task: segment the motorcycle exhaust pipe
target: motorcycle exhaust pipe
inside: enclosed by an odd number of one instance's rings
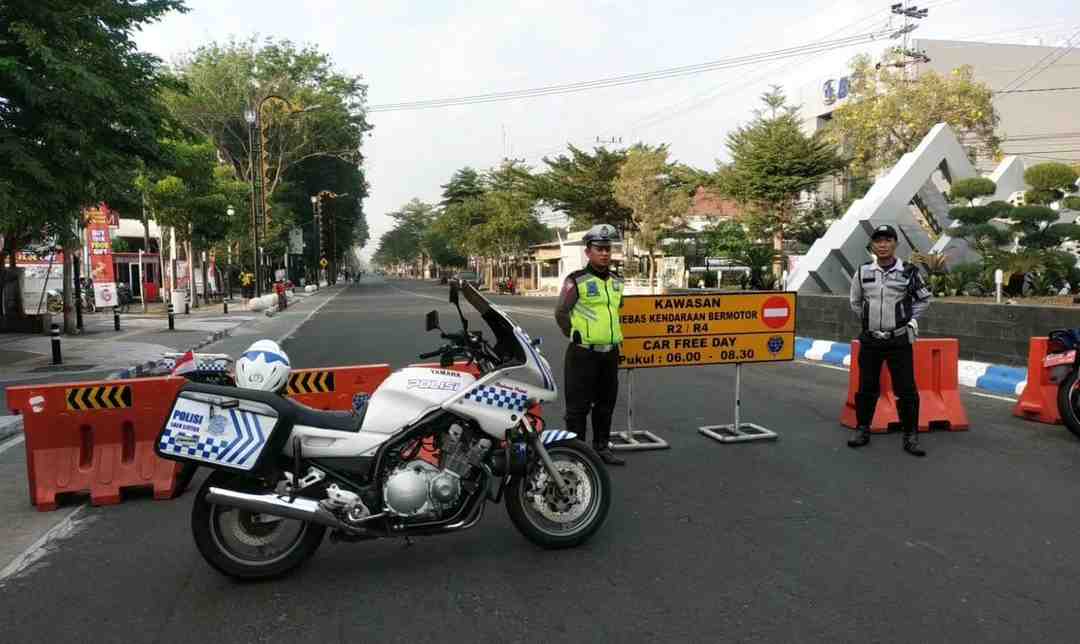
[[[212,486],[205,498],[207,502],[223,506],[236,508],[252,512],[315,523],[347,531],[350,529],[331,513],[321,507],[318,501],[297,496],[291,502],[274,493],[250,494]]]

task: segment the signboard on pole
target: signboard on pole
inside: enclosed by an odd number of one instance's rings
[[[84,211],[86,222],[86,236],[90,250],[90,270],[93,283],[96,308],[111,307],[118,305],[110,233],[110,226],[116,219],[116,213],[109,210],[105,204],[101,204],[97,207]]]
[[[620,368],[629,369],[681,366],[787,361],[794,360],[796,294],[792,292],[734,292],[693,295],[625,296],[620,321],[624,339],[620,356]]]

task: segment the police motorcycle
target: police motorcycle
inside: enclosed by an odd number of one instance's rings
[[[1043,361],[1043,367],[1048,373],[1048,381],[1058,385],[1057,405],[1059,413],[1066,427],[1071,433],[1080,439],[1080,354],[1080,329],[1059,329],[1050,332],[1048,336],[1047,353]],[[1029,374],[1029,385],[1033,380],[1035,374]]]
[[[594,451],[570,432],[544,429],[542,419],[529,411],[535,403],[557,399],[557,388],[549,365],[535,342],[505,313],[485,300],[471,284],[451,284],[450,297],[461,319],[461,332],[442,332],[437,311],[427,313],[427,331],[438,330],[448,344],[419,358],[439,357],[441,368],[411,367],[395,371],[373,393],[360,413],[315,411],[278,394],[288,382],[288,358],[266,350],[249,351],[237,363],[235,388],[188,381],[179,392],[155,447],[159,456],[213,469],[195,498],[191,520],[194,541],[204,558],[221,573],[241,579],[269,578],[289,572],[312,556],[329,530],[331,541],[352,542],[381,538],[447,534],[475,526],[482,518],[487,502],[504,502],[512,523],[527,539],[544,548],[566,548],[585,543],[604,523],[611,501],[611,485],[606,469]],[[492,345],[480,331],[470,331],[459,301],[459,293],[477,310],[495,337]],[[447,368],[462,358],[477,365],[479,377]]]

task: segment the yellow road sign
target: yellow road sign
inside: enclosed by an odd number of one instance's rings
[[[722,293],[625,297],[620,319],[624,340],[620,357],[621,369],[794,360],[796,293],[790,292]]]
[[[774,293],[732,293],[689,295],[625,296],[620,320],[624,338],[660,337],[678,335],[705,335],[712,334],[786,332],[795,330],[795,316],[796,294],[787,292]]]
[[[633,338],[624,340],[619,360],[619,368],[628,369],[663,367],[783,361],[794,360],[795,332],[745,334],[680,336],[663,338]]]

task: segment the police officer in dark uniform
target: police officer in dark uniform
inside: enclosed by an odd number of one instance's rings
[[[870,428],[880,391],[880,375],[882,364],[887,364],[891,374],[903,433],[903,450],[912,455],[922,457],[927,454],[919,445],[918,435],[919,399],[914,376],[913,345],[918,332],[917,320],[929,306],[931,294],[916,265],[904,263],[895,256],[897,233],[891,225],[878,225],[871,234],[871,249],[876,259],[861,266],[852,279],[849,301],[854,312],[862,316],[859,362],[859,388],[855,397],[857,424],[856,435],[846,444],[855,449],[870,443]]]
[[[587,415],[592,414],[593,446],[603,461],[609,465],[624,465],[625,461],[614,454],[609,443],[613,411],[617,400],[619,349],[622,337],[619,319],[623,290],[623,279],[612,272],[610,266],[612,242],[619,240],[614,226],[603,224],[592,227],[583,237],[588,264],[585,268],[569,274],[563,284],[555,314],[556,321],[565,336],[571,339],[565,357],[566,427],[585,441]]]

